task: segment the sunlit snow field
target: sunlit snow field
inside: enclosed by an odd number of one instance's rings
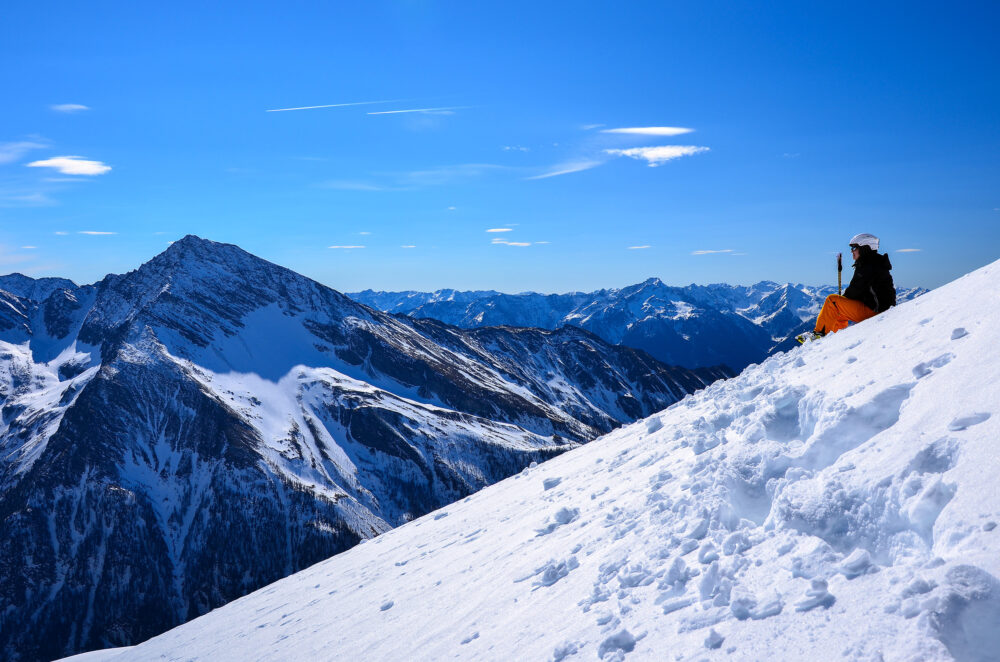
[[[1000,654],[1000,449],[1000,261],[850,329],[770,359],[654,415],[394,530],[131,649],[108,651],[74,659],[100,660],[675,660],[996,660]]]

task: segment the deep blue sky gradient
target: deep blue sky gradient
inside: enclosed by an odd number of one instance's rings
[[[494,289],[556,292],[621,286],[655,276],[674,284],[771,280],[820,284],[834,281],[833,257],[857,231],[877,233],[894,261],[897,284],[933,287],[1000,257],[999,3],[991,2],[629,2],[426,2],[360,3],[216,3],[54,2],[8,3],[0,31],[0,272],[67,276],[81,283],[134,268],[186,233],[232,243],[340,289]],[[684,144],[710,148],[654,167],[604,150]],[[106,174],[71,176],[27,163],[71,154],[111,166]],[[602,129],[650,126],[690,127],[695,132],[672,137],[607,135]],[[389,100],[393,103],[281,112],[266,109]],[[572,164],[599,163],[586,170],[533,180]],[[378,111],[443,107],[445,113],[367,114]],[[73,103],[89,109],[64,114],[51,106]]]

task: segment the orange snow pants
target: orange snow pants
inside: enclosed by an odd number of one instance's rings
[[[840,295],[831,294],[826,299],[816,322],[815,332],[822,334],[836,332],[847,327],[849,322],[861,322],[874,316],[875,312],[863,303]]]

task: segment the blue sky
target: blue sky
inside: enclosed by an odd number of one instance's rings
[[[995,2],[629,2],[413,2],[333,3],[52,2],[8,3],[0,27],[0,222],[0,272],[66,276],[82,283],[135,268],[186,233],[229,242],[346,292],[361,289],[486,289],[555,292],[624,286],[655,275],[672,284],[774,280],[819,284],[835,282],[834,254],[858,231],[877,234],[892,257],[898,285],[934,287],[1000,257],[1000,48],[995,34],[1000,8]]]

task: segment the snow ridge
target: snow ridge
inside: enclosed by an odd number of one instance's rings
[[[1000,438],[1000,324],[1000,266],[999,261],[860,325],[758,364],[653,416],[523,472],[129,650],[107,651],[101,660],[155,660],[180,656],[190,660],[346,659],[611,660],[712,659],[991,660],[1000,646],[1000,493],[997,489],[995,440]]]

